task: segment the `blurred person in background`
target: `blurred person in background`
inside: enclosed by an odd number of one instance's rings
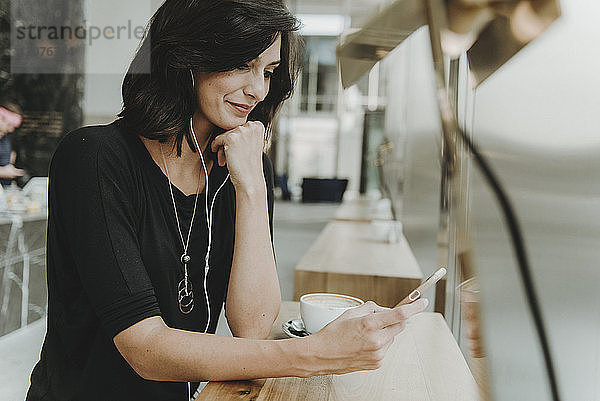
[[[10,187],[15,179],[24,175],[25,171],[15,167],[16,153],[12,150],[10,134],[21,125],[22,121],[21,111],[17,105],[8,102],[0,106],[0,184],[4,187]]]

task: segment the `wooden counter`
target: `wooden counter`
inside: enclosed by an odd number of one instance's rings
[[[389,243],[372,240],[370,223],[345,221],[332,221],[325,228],[295,268],[294,287],[294,300],[298,301],[301,295],[312,292],[333,292],[351,295],[365,300],[372,300],[383,306],[394,306],[421,282],[423,275],[407,242],[403,236],[398,243]]]
[[[457,345],[443,318],[438,313],[422,313],[410,319],[404,332],[398,335],[394,343],[389,349],[382,367],[375,371],[356,372],[343,375],[318,376],[306,379],[290,378],[265,379],[248,381],[218,382],[210,382],[195,401],[230,401],[363,401],[367,400],[384,401],[478,401],[477,386]],[[281,313],[271,332],[272,338],[285,338],[279,323],[299,316],[299,303],[283,303]]]

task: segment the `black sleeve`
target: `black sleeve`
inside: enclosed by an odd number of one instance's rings
[[[112,142],[107,142],[93,129],[82,129],[71,134],[65,139],[55,154],[50,171],[50,190],[53,210],[59,229],[59,243],[70,254],[82,288],[107,334],[112,338],[121,331],[148,317],[160,315],[160,311],[154,290],[141,258],[136,230],[140,185],[136,185],[128,153]]]
[[[271,237],[271,241],[273,244],[273,220],[274,198],[274,176],[273,167],[270,159],[267,155],[263,153],[263,171],[266,183],[267,193],[267,204],[268,210],[270,231]]]

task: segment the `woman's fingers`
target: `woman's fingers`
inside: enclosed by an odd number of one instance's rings
[[[218,165],[222,167],[227,163],[226,150],[228,148],[228,144],[232,139],[228,137],[228,133],[224,133],[217,136],[211,143],[211,151],[217,153],[217,159]]]
[[[224,147],[220,147],[222,148],[219,148],[217,153],[218,161],[218,165],[222,167],[223,166],[226,164],[226,155]]]
[[[428,306],[428,299],[423,298],[414,302],[391,309],[381,311],[374,314],[373,318],[375,321],[376,325],[379,329],[383,329],[391,325],[393,325],[406,320],[413,315],[423,311]]]
[[[354,318],[380,312],[386,310],[390,309],[381,306],[372,301],[369,301],[357,307],[347,310],[344,315],[349,318],[355,317]]]
[[[255,121],[249,121],[244,124],[217,136],[211,143],[211,151],[217,153],[217,159],[219,167],[227,164],[233,179],[234,183],[252,177],[248,175],[248,171],[255,173],[260,173],[260,168],[262,165],[262,152],[264,144],[264,137],[265,129],[262,123]]]
[[[400,323],[403,325],[406,320],[412,316],[424,310],[428,304],[428,299],[422,298],[412,303],[400,306],[392,309],[380,306],[373,302],[369,301],[359,307],[348,310],[340,317],[348,319],[356,318],[361,319],[361,326],[364,330],[371,331],[375,331],[382,330],[390,326],[395,326]]]
[[[211,143],[211,150],[212,152],[216,152],[225,145],[226,138],[226,134],[221,134],[217,136],[216,136],[212,142]]]
[[[216,153],[218,149],[228,145],[234,145],[238,140],[245,139],[252,135],[255,135],[258,141],[258,145],[262,148],[262,142],[264,137],[265,129],[264,125],[258,121],[249,121],[244,124],[231,130],[217,136],[211,143],[211,150]],[[241,134],[242,138],[239,137]]]
[[[428,300],[423,298],[414,302],[394,308],[389,308],[380,306],[373,302],[369,301],[358,307],[350,309],[343,314],[340,318],[360,318],[364,319],[363,326],[374,330],[381,330],[389,326],[405,321],[413,315],[423,311],[428,306]]]
[[[385,308],[376,312],[369,316],[364,316],[361,325],[362,329],[369,333],[373,342],[377,346],[374,348],[378,348],[383,344],[387,344],[394,339],[394,337],[404,330],[406,322],[410,317],[422,311],[428,306],[428,299],[422,299],[412,303],[391,309]]]

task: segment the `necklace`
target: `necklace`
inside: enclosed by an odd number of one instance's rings
[[[184,267],[184,277],[178,284],[177,288],[179,309],[184,314],[188,314],[193,310],[194,304],[194,299],[192,286],[191,282],[188,278],[188,264],[191,260],[191,257],[187,253],[196,211],[198,197],[199,195],[201,171],[199,175],[197,188],[196,192],[193,212],[186,240],[185,241],[182,233],[176,205],[172,188],[172,184],[169,173],[162,145],[162,143],[160,146],[163,163],[168,180],[170,193],[180,238],[182,244],[183,250],[180,260]]]
[[[201,174],[200,175],[195,199],[194,208],[187,239],[188,240],[184,241],[180,226],[170,178],[164,154],[161,143],[161,151],[166,174],[169,181],[169,187],[178,228],[183,249],[183,253],[180,260],[184,267],[184,277],[179,283],[177,288],[179,309],[182,313],[187,314],[191,312],[194,306],[194,300],[191,283],[188,279],[187,265],[191,259],[187,252],[191,232],[196,210]],[[209,175],[204,158],[193,128],[193,119],[191,116],[189,125],[190,131],[200,158],[205,176],[206,189],[205,204],[206,220],[208,231],[208,238],[207,251],[205,257],[205,264],[203,290],[207,307],[207,318],[204,333],[208,332],[211,319],[211,309],[208,291],[208,278],[210,267],[210,257],[212,241],[212,226],[214,205],[218,195],[230,177],[229,172],[214,194],[209,210],[208,201]]]

